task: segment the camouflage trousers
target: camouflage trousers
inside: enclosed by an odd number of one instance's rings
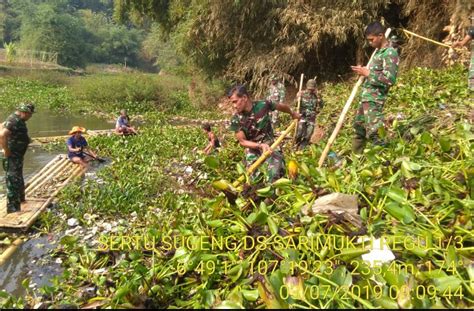
[[[469,71],[468,82],[469,89],[472,91],[474,91],[474,53],[472,50],[471,54],[471,58]]]
[[[315,118],[310,118],[308,119],[301,119],[298,124],[296,139],[296,143],[299,149],[302,149],[306,147],[309,143],[315,127]]]
[[[360,151],[360,148],[362,148],[368,138],[372,139],[376,143],[380,143],[380,135],[379,131],[384,128],[383,104],[374,102],[366,102],[360,102],[354,121],[353,126],[355,131],[354,135],[353,148],[356,151]]]
[[[256,182],[262,179],[261,172],[266,176],[262,177],[265,179],[265,182],[272,182],[280,178],[284,175],[285,165],[284,159],[282,153],[278,150],[274,150],[273,152],[265,161],[260,167],[260,172],[256,171],[252,179],[253,182]],[[261,154],[254,153],[247,149],[245,155],[245,164],[247,168],[261,156]]]
[[[3,166],[5,170],[6,174],[7,200],[7,212],[9,213],[13,212],[20,211],[21,203],[23,201],[25,201],[25,188],[23,176],[23,157],[11,157],[3,159]]]

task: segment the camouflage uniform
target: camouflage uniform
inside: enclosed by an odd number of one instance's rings
[[[378,50],[375,54],[372,61],[369,66],[370,72],[362,87],[361,97],[354,123],[355,134],[353,142],[353,148],[355,152],[361,152],[368,137],[376,144],[383,144],[379,133],[383,128],[384,124],[383,107],[390,87],[394,85],[398,71],[399,59],[397,51],[391,47],[386,47]]]
[[[269,88],[267,99],[275,103],[279,103],[283,104],[285,97],[285,91],[286,93],[285,87],[282,82],[277,82],[275,85],[271,84]],[[272,112],[272,123],[275,124],[278,122],[278,110],[277,112],[276,110]]]
[[[264,143],[270,145],[274,142],[274,136],[270,116],[270,112],[276,110],[276,103],[269,100],[265,101],[260,101],[253,102],[252,111],[248,112],[234,114],[231,120],[230,130],[236,132],[243,131],[247,140],[259,143]],[[263,165],[267,173],[267,181],[271,182],[281,177],[284,173],[284,161],[283,156],[280,150],[274,150],[272,154],[268,157]],[[245,148],[245,164],[248,167],[261,156],[262,153],[260,149]]]
[[[3,166],[6,172],[7,200],[7,212],[11,213],[12,212],[20,211],[21,202],[25,201],[25,188],[23,176],[23,160],[30,141],[25,121],[21,119],[19,115],[12,113],[3,124],[11,133],[7,143],[11,153],[11,156],[3,160]]]
[[[301,118],[298,124],[297,136],[296,137],[296,142],[299,148],[304,148],[309,142],[315,127],[315,120],[317,115],[322,109],[324,104],[320,96],[315,92],[311,92],[307,89],[302,92],[301,96],[300,109]]]
[[[468,34],[471,38],[471,57],[469,73],[468,80],[469,89],[472,91],[474,91],[474,39],[474,26],[471,26],[468,31]]]

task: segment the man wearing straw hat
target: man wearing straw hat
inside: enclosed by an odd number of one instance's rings
[[[23,166],[24,156],[30,142],[30,138],[27,131],[26,121],[30,119],[35,109],[33,103],[22,103],[17,109],[15,113],[11,114],[3,124],[0,133],[0,144],[4,151],[3,166],[6,172],[7,202],[7,213],[19,212],[21,209],[21,203],[25,202],[25,188],[23,176]]]
[[[245,87],[241,85],[234,87],[228,94],[236,112],[233,116],[231,120],[230,130],[234,132],[241,146],[245,148],[245,162],[248,167],[269,149],[272,153],[265,162],[267,166],[267,181],[271,182],[281,177],[284,172],[284,161],[282,153],[278,150],[271,150],[270,147],[274,140],[274,135],[272,126],[270,113],[275,110],[281,111],[290,114],[293,119],[300,119],[300,114],[292,111],[288,105],[282,104],[267,100],[252,101]]]
[[[68,153],[68,157],[73,163],[80,164],[84,169],[88,169],[88,163],[91,159],[90,156],[97,159],[97,155],[92,151],[88,147],[87,141],[82,135],[82,133],[85,133],[86,129],[82,127],[78,126],[74,126],[69,132],[70,137],[67,141]]]
[[[310,141],[312,135],[315,127],[315,120],[317,115],[323,107],[323,102],[316,89],[316,81],[313,79],[309,79],[306,85],[306,90],[302,91],[303,92],[297,94],[301,99],[299,112],[302,116],[298,124],[297,134],[296,139],[297,148],[302,149],[306,147]]]
[[[354,123],[353,151],[356,153],[362,153],[367,140],[369,139],[376,145],[386,145],[382,138],[384,130],[384,122],[383,107],[387,97],[390,87],[394,85],[397,77],[399,61],[397,50],[390,46],[388,41],[385,37],[385,28],[378,22],[373,22],[368,25],[365,30],[365,35],[370,45],[374,48],[378,49],[373,58],[368,68],[361,66],[351,66],[352,70],[358,74],[366,77],[362,90],[360,101]]]

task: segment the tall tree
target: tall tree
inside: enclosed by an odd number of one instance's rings
[[[440,29],[439,25],[445,25],[455,1],[434,0],[375,0],[371,1],[311,0],[286,1],[282,0],[211,0],[207,1],[189,0],[114,0],[115,8],[115,17],[124,20],[140,20],[137,16],[149,18],[159,23],[163,29],[175,36],[178,50],[200,68],[212,75],[220,75],[234,81],[249,81],[254,88],[261,88],[267,81],[270,71],[291,80],[299,73],[303,72],[310,76],[336,77],[340,74],[351,72],[349,65],[356,63],[356,55],[362,56],[361,62],[368,57],[363,31],[366,24],[375,20],[385,21],[386,25],[392,27],[421,26],[430,20],[431,29]],[[418,55],[419,61],[427,57]]]
[[[58,62],[63,65],[75,67],[80,66],[84,66],[86,59],[87,52],[85,41],[87,33],[80,18],[72,14],[73,10],[68,5],[67,1],[59,1],[43,2],[35,5],[30,2],[28,6],[21,6],[21,26],[20,30],[21,42],[21,46],[23,49],[44,51],[54,53],[58,53]]]

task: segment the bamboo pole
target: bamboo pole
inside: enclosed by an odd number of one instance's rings
[[[25,189],[27,189],[31,183],[35,181],[40,176],[48,169],[59,160],[62,158],[62,155],[58,155],[54,158],[48,163],[37,173],[29,180],[25,183]]]
[[[301,93],[302,89],[303,82],[304,78],[304,74],[301,74],[300,81],[299,89],[299,93]],[[300,113],[301,96],[299,96],[298,99],[297,104],[297,108],[296,112],[299,113]],[[296,141],[297,130],[298,128],[299,127],[295,126],[295,130],[294,132],[292,144],[294,145]]]
[[[55,170],[57,167],[62,165],[65,163],[63,158],[63,161],[60,160],[52,165],[46,170],[40,175],[42,176],[37,176],[34,181],[32,181],[28,187],[24,190],[27,192],[29,191],[44,179],[44,177],[45,177],[49,176],[51,172]]]
[[[343,124],[345,116],[349,109],[351,104],[355,97],[360,86],[363,82],[365,78],[364,76],[360,76],[357,82],[353,88],[349,98],[346,102],[335,128],[324,149],[322,153],[318,163],[318,167],[321,168],[337,135],[341,128]],[[366,66],[368,68],[374,56],[378,49],[376,49],[372,54]],[[388,28],[385,33],[386,39],[389,35],[391,30],[392,29]]]
[[[291,124],[288,127],[280,136],[270,147],[271,150],[273,150],[280,145],[280,144],[287,135],[292,131],[293,127],[295,127],[298,121],[299,120],[293,120]],[[267,151],[261,155],[247,170],[247,175],[249,175],[253,173],[259,165],[263,163],[268,157],[270,154],[271,156],[272,151]],[[231,186],[236,187],[245,180],[245,175],[241,175]]]
[[[450,45],[440,42],[434,40],[417,34],[412,32],[405,29],[402,29],[404,33],[409,35],[417,37],[427,41],[438,45],[441,46],[449,48],[453,48]],[[462,50],[460,49],[454,49],[457,50]]]
[[[34,188],[30,189],[27,190],[27,194],[31,194],[30,195],[36,190],[46,183],[48,181],[54,177],[58,172],[63,170],[64,167],[68,166],[68,165],[73,162],[66,160],[61,164],[59,165],[46,176],[42,180],[42,181],[37,184]]]
[[[1,266],[6,263],[7,260],[13,255],[16,250],[23,242],[24,241],[20,238],[18,238],[14,241],[13,241],[11,245],[1,254],[0,255],[0,266]]]

